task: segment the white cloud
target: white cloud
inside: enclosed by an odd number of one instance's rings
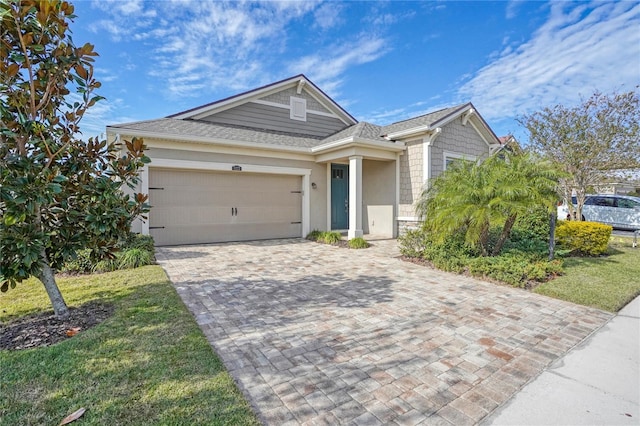
[[[505,16],[508,19],[512,19],[516,17],[518,9],[522,1],[518,0],[509,0],[506,7]]]
[[[369,22],[376,27],[381,26],[389,26],[397,23],[403,20],[409,19],[413,18],[416,14],[415,10],[411,10],[401,13],[375,13],[371,16],[366,17],[365,20]]]
[[[327,30],[341,25],[344,21],[341,14],[343,9],[342,5],[335,3],[326,3],[321,5],[315,10],[314,15],[315,21],[314,26],[318,27],[323,30]]]
[[[640,4],[636,2],[621,2],[603,3],[597,2],[592,4],[552,3],[547,21],[535,32],[530,40],[514,48],[508,47],[492,58],[492,62],[481,69],[461,86],[458,93],[460,99],[473,101],[487,119],[497,119],[519,115],[559,103],[572,104],[589,95],[596,89],[606,92],[622,88],[630,91],[640,80]]]
[[[353,42],[338,43],[325,49],[321,52],[305,56],[290,63],[288,67],[292,74],[304,73],[325,91],[333,96],[337,96],[338,87],[342,84],[342,76],[348,68],[376,60],[388,52],[389,48],[387,40],[370,34],[359,38]]]
[[[109,34],[114,41],[120,41],[129,37],[134,37],[138,32],[142,31],[152,25],[157,15],[157,10],[145,6],[144,0],[129,0],[125,1],[117,0],[93,0],[92,6],[104,12],[108,16],[104,19],[100,20],[90,27],[90,30],[96,33],[103,31]]]
[[[144,2],[140,0],[131,3],[114,0],[93,3],[107,16],[93,26],[95,31],[104,30],[116,41],[145,43],[144,60],[151,64],[149,74],[161,82],[166,95],[177,98],[199,96],[208,91],[243,90],[256,85],[269,82],[273,76],[269,75],[279,54],[286,50],[289,39],[288,27],[315,12],[314,22],[324,28],[339,24],[339,8],[334,5],[319,6],[317,1],[255,2],[222,2],[191,0],[175,0],[159,2]]]
[[[100,100],[85,112],[79,126],[82,133],[81,138],[87,141],[89,138],[104,135],[106,131],[106,125],[111,124],[133,121],[130,117],[124,116],[121,112],[124,107],[124,101],[120,97],[112,100],[106,99]],[[72,93],[66,97],[69,102],[82,102],[82,98],[80,94],[76,93]]]

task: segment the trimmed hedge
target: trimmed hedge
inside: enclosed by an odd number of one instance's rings
[[[555,233],[558,244],[567,249],[585,255],[595,256],[603,254],[607,251],[609,241],[612,231],[612,226],[594,222],[570,221],[559,221]]]

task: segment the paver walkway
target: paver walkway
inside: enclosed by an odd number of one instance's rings
[[[523,291],[433,270],[397,259],[398,252],[395,240],[377,241],[372,249],[352,250],[307,242],[299,238],[244,243],[158,248],[157,257],[207,337],[265,424],[392,424],[465,425],[479,422],[550,364],[607,321],[610,314]]]

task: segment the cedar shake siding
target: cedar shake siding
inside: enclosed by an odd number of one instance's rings
[[[436,139],[432,147],[432,157],[431,161],[432,179],[438,176],[444,171],[445,153],[453,154],[471,160],[481,159],[486,158],[489,154],[489,148],[487,144],[479,135],[470,123],[463,126],[460,119],[457,119],[442,128],[442,132]]]
[[[414,203],[419,199],[424,185],[423,170],[423,146],[422,139],[406,142],[406,151],[400,158],[400,181],[399,196],[400,194],[398,217],[415,217]]]

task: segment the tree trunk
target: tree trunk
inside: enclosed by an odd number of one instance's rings
[[[38,278],[43,284],[51,301],[56,317],[63,320],[69,316],[69,310],[57,285],[55,280],[55,276],[53,271],[49,264],[44,248],[41,253],[42,270],[38,277]]]
[[[481,250],[481,254],[483,257],[488,255],[488,251],[489,227],[489,223],[485,222],[481,230],[479,238],[479,243]]]
[[[549,244],[549,255],[548,260],[550,261],[554,259],[555,241],[555,235],[556,221],[557,211],[553,211],[550,215],[550,221]]]
[[[504,225],[500,235],[496,243],[492,252],[492,256],[497,256],[501,251],[504,245],[510,234],[512,228],[517,218],[517,214],[511,214],[507,219]]]

